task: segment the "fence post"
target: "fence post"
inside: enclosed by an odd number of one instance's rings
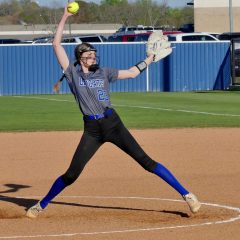
[[[149,67],[147,67],[146,70],[146,91],[149,92]]]

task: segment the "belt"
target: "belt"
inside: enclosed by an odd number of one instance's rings
[[[91,115],[84,115],[83,118],[85,120],[98,120],[106,117],[112,114],[113,114],[113,109],[110,108],[106,110],[103,114]]]

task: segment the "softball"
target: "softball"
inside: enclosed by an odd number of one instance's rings
[[[79,4],[76,2],[71,2],[67,5],[67,9],[69,13],[76,14],[78,12],[79,8]]]

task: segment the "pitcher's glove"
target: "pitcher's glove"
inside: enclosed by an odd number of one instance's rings
[[[163,35],[162,31],[158,31],[154,32],[149,36],[148,41],[146,47],[147,56],[154,54],[154,60],[152,61],[156,62],[164,58],[170,54],[172,53],[171,43],[168,41],[168,37]]]

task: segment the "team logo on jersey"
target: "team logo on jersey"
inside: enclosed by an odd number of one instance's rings
[[[100,88],[104,87],[104,80],[102,79],[87,79],[85,80],[80,77],[79,78],[79,86],[82,87],[86,87],[86,86],[90,88]]]

